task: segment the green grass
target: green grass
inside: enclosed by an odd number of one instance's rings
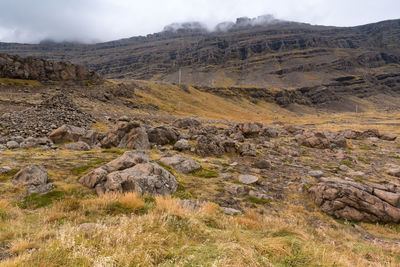
[[[213,170],[209,170],[204,168],[201,168],[191,173],[191,175],[198,177],[207,178],[213,178],[218,177],[218,176],[217,172]]]
[[[65,196],[65,191],[55,190],[53,190],[45,194],[41,194],[35,193],[30,195],[26,197],[24,201],[16,203],[17,206],[23,209],[36,209],[50,205],[55,201],[63,199]]]
[[[87,173],[89,170],[102,164],[109,161],[110,160],[104,159],[97,159],[95,160],[90,162],[84,165],[76,167],[71,170],[71,174],[80,177]]]
[[[104,149],[100,152],[103,153],[110,153],[119,155],[123,155],[125,151],[117,148],[111,148],[109,149]]]
[[[186,191],[184,186],[180,183],[179,182],[176,192],[172,194],[172,196],[180,199],[190,199],[192,198],[192,194],[190,192]]]
[[[161,162],[157,162],[158,164],[159,165],[168,171],[172,173],[174,172],[172,167],[168,165]]]
[[[251,196],[248,197],[248,198],[250,202],[255,203],[253,204],[258,204],[262,205],[265,204],[269,204],[273,201],[266,199],[261,199]]]

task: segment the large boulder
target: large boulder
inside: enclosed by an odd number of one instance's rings
[[[389,183],[380,184],[368,182],[356,182],[352,180],[348,180],[328,178],[320,178],[318,183],[310,188],[309,191],[312,195],[316,204],[320,207],[322,211],[334,217],[353,221],[372,222],[380,222],[387,223],[391,222],[400,223],[400,185]]]
[[[94,145],[97,141],[97,138],[98,134],[96,131],[92,130],[87,130],[83,128],[70,125],[63,125],[50,133],[49,138],[56,144],[82,141],[90,145]]]
[[[15,185],[19,185],[26,186],[27,190],[27,194],[38,193],[43,194],[48,192],[55,188],[54,184],[48,182],[48,178],[47,171],[45,167],[41,165],[31,165],[26,167],[21,170],[13,177],[12,182]]]
[[[150,148],[150,144],[148,138],[148,136],[145,130],[140,124],[136,122],[122,121],[118,121],[110,131],[106,133],[104,137],[101,141],[101,146],[105,148],[116,147],[122,148],[137,149],[141,150]]]
[[[332,132],[326,132],[324,133],[316,131],[307,131],[302,134],[300,134],[296,135],[296,140],[299,145],[307,146],[307,147],[323,149],[332,148],[343,148],[347,147],[347,142],[345,138],[341,134]]]
[[[175,143],[174,148],[176,150],[181,151],[190,150],[191,147],[188,141],[189,140],[183,139],[181,139]]]
[[[180,118],[176,120],[173,122],[173,126],[179,128],[193,128],[201,126],[201,122],[197,119],[192,117],[187,117],[185,118]]]
[[[163,125],[155,127],[149,129],[148,133],[149,141],[152,143],[159,145],[164,145],[178,141],[179,137],[180,136],[178,131],[172,128]]]
[[[262,130],[262,124],[258,123],[254,123],[246,122],[244,123],[240,123],[235,126],[235,131],[238,132],[242,133],[244,137],[248,138],[257,137]]]
[[[225,148],[223,144],[219,138],[218,137],[204,136],[199,136],[201,137],[197,140],[196,153],[199,155],[203,157],[212,156],[222,156],[225,152]]]
[[[100,194],[110,192],[123,192],[136,191],[142,194],[147,193],[164,195],[173,193],[176,191],[178,183],[173,175],[157,164],[150,163],[148,158],[143,152],[137,151],[127,151],[120,157],[94,170],[81,178],[80,178],[79,182],[90,188],[95,188],[97,193]]]
[[[105,182],[107,175],[112,172],[129,168],[134,166],[140,163],[145,163],[149,161],[148,157],[142,152],[138,151],[127,151],[120,157],[115,159],[85,175],[80,178],[79,181],[82,184],[90,188],[94,188],[97,185]]]
[[[171,166],[177,171],[184,174],[187,174],[197,170],[201,168],[201,165],[193,159],[187,158],[179,154],[174,154],[176,155],[162,157],[159,161],[165,164]]]
[[[154,195],[166,195],[174,193],[177,189],[178,183],[173,175],[157,164],[151,163],[142,163],[134,166],[134,167],[119,171],[113,172],[107,175],[104,185],[104,190],[106,193],[111,192],[119,192],[136,191],[142,194],[148,193]]]

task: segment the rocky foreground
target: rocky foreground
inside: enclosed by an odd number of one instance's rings
[[[47,150],[73,150],[88,151],[94,149],[110,149],[114,148],[130,150],[121,157],[98,167],[78,179],[80,184],[95,190],[97,194],[116,192],[135,192],[166,195],[175,193],[178,187],[178,181],[171,172],[189,175],[202,171],[209,172],[210,177],[221,177],[219,184],[221,190],[207,198],[234,213],[241,213],[253,206],[248,201],[268,206],[270,202],[283,201],[292,190],[293,186],[303,194],[310,195],[322,211],[336,218],[354,221],[393,223],[400,223],[400,170],[396,148],[396,136],[388,133],[382,134],[373,129],[362,132],[350,130],[335,132],[323,132],[296,126],[265,125],[258,123],[240,123],[226,127],[218,127],[211,125],[204,125],[198,119],[192,118],[177,119],[169,125],[153,125],[149,122],[132,121],[126,116],[116,121],[109,131],[104,133],[66,124],[53,131],[45,138],[10,136],[0,149],[39,148]],[[26,185],[28,194],[33,192],[46,193],[55,188],[54,184],[48,184],[47,179],[38,179],[38,171],[43,172],[43,166],[29,166],[13,177],[13,183]],[[203,170],[202,162],[212,162],[212,170]],[[149,159],[148,153],[156,153],[162,155],[154,161]],[[220,158],[227,158],[223,162]]]

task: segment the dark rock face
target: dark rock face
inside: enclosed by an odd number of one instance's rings
[[[3,114],[0,118],[0,128],[7,129],[7,134],[12,135],[20,135],[24,137],[32,136],[33,137],[45,137],[51,132],[64,124],[71,125],[78,127],[89,128],[96,121],[91,115],[83,111],[76,106],[70,98],[62,94],[57,94],[46,99],[41,103],[25,110]]]
[[[39,59],[31,57],[23,58],[16,55],[0,54],[0,77],[5,78],[9,78],[33,80],[46,81],[48,80],[53,81],[82,81],[86,80],[95,83],[100,83],[104,80],[99,75],[92,71],[87,70],[86,68],[80,65],[75,65],[68,62],[58,62]]]
[[[388,183],[384,184],[379,184],[367,182],[360,183],[352,180],[348,180],[328,178],[320,178],[318,184],[310,188],[309,191],[312,195],[316,204],[320,207],[322,211],[334,217],[348,220],[368,222],[381,222],[386,223],[391,222],[400,223],[400,185]]]

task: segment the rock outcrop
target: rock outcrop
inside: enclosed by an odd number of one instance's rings
[[[309,191],[312,195],[316,204],[320,207],[322,211],[334,217],[354,221],[390,223],[388,222],[400,223],[400,185],[389,183],[380,184],[368,182],[357,182],[350,180],[327,178],[320,178],[318,183],[310,188]]]
[[[51,61],[30,57],[23,58],[17,55],[10,55],[2,53],[0,55],[0,77],[4,78],[25,79],[30,80],[49,81],[89,81],[96,84],[101,83],[103,80],[100,75],[92,71],[91,71],[80,65],[75,65],[68,62],[61,62]]]

